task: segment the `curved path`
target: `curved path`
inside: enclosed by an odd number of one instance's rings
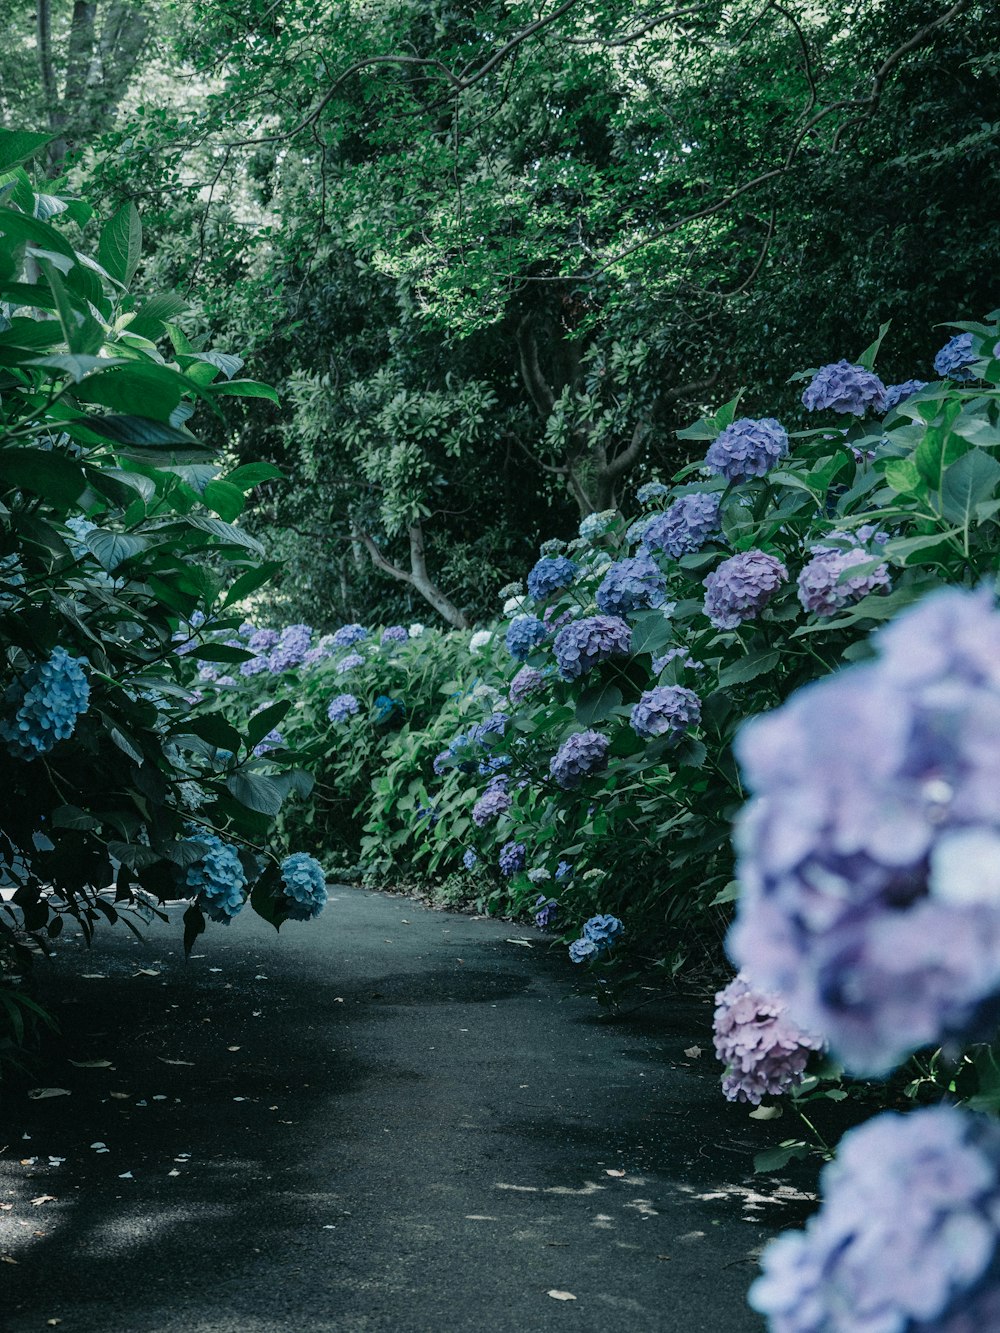
[[[776,1228],[802,1220],[802,1195],[749,1176],[752,1151],[784,1137],[781,1126],[752,1122],[720,1097],[706,1007],[679,1001],[653,1004],[625,1022],[608,1023],[574,987],[577,976],[538,932],[424,908],[410,900],[339,887],[320,920],[273,931],[248,913],[229,929],[211,928],[185,964],[177,924],[155,927],[141,943],[119,928],[105,930],[93,948],[60,939],[56,963],[41,969],[42,997],[60,1017],[62,1036],[34,1081],[69,1092],[32,1101],[12,1085],[0,1112],[0,1327],[8,1333],[57,1327],[64,1333],[230,1333],[481,1330],[498,1333],[553,1329],[738,1333],[763,1327],[743,1302],[760,1247]]]

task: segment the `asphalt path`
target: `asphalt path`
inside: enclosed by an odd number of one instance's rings
[[[38,1098],[15,1080],[0,1103],[0,1325],[6,1333],[243,1333],[442,1330],[739,1333],[764,1327],[744,1303],[760,1249],[778,1228],[801,1224],[810,1204],[792,1185],[751,1176],[752,1153],[795,1131],[752,1120],[720,1097],[707,1004],[672,998],[610,1023],[583,992],[563,950],[534,930],[430,909],[404,898],[336,887],[321,919],[273,930],[248,913],[229,928],[211,927],[185,962],[178,921],[153,927],[142,942],[120,929],[105,929],[93,946],[61,938],[54,961],[41,967],[39,996],[57,1014],[62,1030],[31,1079],[33,1090],[66,1090]]]

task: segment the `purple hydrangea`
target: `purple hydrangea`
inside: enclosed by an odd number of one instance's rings
[[[241,663],[239,668],[241,676],[248,678],[269,671],[269,665],[267,657],[263,656],[252,658]]]
[[[818,370],[802,395],[802,403],[810,411],[830,411],[864,417],[869,410],[881,415],[885,410],[886,387],[877,375],[861,366],[843,360],[827,365]]]
[[[663,573],[647,551],[641,550],[636,556],[620,560],[610,566],[596,592],[595,599],[599,610],[608,615],[622,616],[633,611],[658,607],[666,600],[666,580]]]
[[[878,589],[887,590],[891,585],[888,567],[883,563],[873,568],[863,568],[871,565],[873,557],[863,549],[856,547],[848,550],[820,550],[802,569],[797,579],[799,600],[806,611],[825,617],[859,601],[869,593]],[[854,568],[858,569],[857,574],[848,574]]]
[[[380,641],[382,645],[407,642],[409,638],[407,627],[398,625],[385,628],[381,635]]]
[[[564,860],[560,860],[558,864],[554,877],[556,881],[561,881],[571,876],[573,872],[572,864]]]
[[[572,585],[579,571],[578,567],[573,561],[562,555],[541,557],[528,574],[526,580],[528,592],[534,600],[539,601],[557,592],[563,591]]]
[[[643,694],[631,710],[630,725],[639,737],[648,740],[665,735],[675,738],[681,736],[692,726],[697,725],[701,715],[701,704],[698,695],[688,688],[677,685],[656,686]]]
[[[763,1273],[750,1289],[749,1304],[768,1319],[772,1333],[965,1333],[996,1328],[1000,1304],[1000,1128],[988,1118],[941,1105],[903,1114],[886,1112],[849,1131],[841,1140],[837,1156],[821,1173],[822,1206],[803,1231],[786,1232],[767,1247],[762,1258]]]
[[[550,924],[558,908],[557,900],[553,898],[547,898],[543,895],[538,895],[533,911],[534,924],[540,929],[546,929]]]
[[[359,623],[351,623],[340,627],[332,636],[332,644],[336,647],[347,647],[368,638],[368,630]]]
[[[499,854],[498,863],[501,872],[508,877],[523,869],[526,863],[526,845],[512,840],[504,844]]]
[[[972,1034],[996,1012],[1000,990],[1000,715],[1000,619],[989,593],[952,589],[932,595],[874,636],[878,659],[849,667],[796,693],[780,708],[743,726],[736,750],[753,797],[740,818],[736,836],[742,897],[729,941],[730,955],[764,987],[785,995],[793,1017],[807,1030],[823,1034],[852,1073],[884,1075],[913,1051],[956,1034]]]
[[[616,657],[628,657],[631,652],[631,628],[620,617],[599,615],[575,620],[561,628],[554,641],[554,652],[561,677],[566,680],[577,679],[586,674],[598,664]]]
[[[549,632],[545,624],[538,617],[528,614],[514,616],[507,629],[505,639],[508,652],[517,660],[522,661],[545,640]]]
[[[346,674],[358,667],[364,665],[365,661],[364,657],[356,653],[350,653],[341,660],[337,665],[336,669],[337,673],[341,675]]]
[[[577,788],[585,778],[606,769],[609,739],[592,729],[572,734],[564,741],[550,761],[550,773],[559,786],[565,789]]]
[[[727,558],[703,580],[705,588],[704,613],[715,627],[725,629],[735,628],[746,620],[754,619],[769,602],[777,590],[788,578],[787,569],[780,560],[758,549],[754,549]]]
[[[308,625],[296,624],[287,627],[282,631],[276,643],[271,650],[268,661],[269,670],[275,674],[291,669],[301,664],[309,650],[313,631]]]
[[[282,861],[280,868],[282,878],[283,896],[282,902],[288,917],[295,920],[312,920],[320,914],[327,901],[326,877],[322,867],[312,856],[301,852],[291,854]]]
[[[726,427],[709,447],[704,464],[711,473],[724,476],[731,482],[739,482],[766,474],[790,452],[787,432],[775,418],[738,418]]]
[[[704,664],[691,658],[688,648],[677,646],[667,650],[663,655],[653,657],[651,664],[652,673],[658,676],[673,661],[682,659],[681,664],[685,669],[699,671],[704,670]]]
[[[673,558],[700,551],[708,539],[718,534],[720,529],[720,497],[717,493],[696,492],[680,497],[671,504],[665,512],[652,518],[646,526],[642,536],[642,546],[654,551],[661,550]]]
[[[334,723],[340,723],[348,720],[348,718],[359,713],[361,705],[355,695],[348,693],[343,693],[333,697],[328,704],[327,713],[328,719]]]
[[[283,746],[284,740],[282,733],[276,729],[272,729],[258,744],[253,747],[253,754],[257,757],[262,757],[272,750]]]
[[[463,855],[463,866],[468,871],[472,871],[478,862],[478,858],[477,854],[473,848],[467,848]]]
[[[248,640],[247,645],[249,650],[258,653],[266,653],[277,644],[280,636],[277,631],[269,628],[262,628],[254,631]]]
[[[509,696],[512,704],[519,705],[545,692],[546,688],[546,676],[541,670],[528,666],[522,666],[511,681],[509,688]]]
[[[972,334],[967,332],[955,335],[939,350],[934,359],[933,368],[939,375],[959,381],[971,380],[973,376],[968,367],[975,358]]]
[[[503,786],[494,786],[487,789],[485,793],[478,799],[473,808],[472,817],[474,824],[481,829],[510,809],[512,804],[512,799]]]
[[[927,387],[926,382],[914,379],[897,384],[887,386],[885,393],[885,408],[887,412],[898,406],[899,403]]]
[[[715,995],[714,1042],[717,1057],[727,1067],[723,1079],[723,1092],[728,1100],[748,1102],[758,1106],[764,1094],[779,1095],[800,1083],[810,1056],[824,1047],[822,1039],[802,1031],[788,1015],[787,1006],[780,996],[757,989],[744,973]]]
[[[640,504],[646,505],[669,494],[669,487],[661,482],[647,482],[637,488],[636,499]]]

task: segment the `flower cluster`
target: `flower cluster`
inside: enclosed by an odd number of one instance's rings
[[[534,600],[539,601],[557,592],[563,591],[572,585],[579,571],[579,567],[573,561],[562,555],[544,556],[537,561],[527,576],[527,588],[530,595]]]
[[[569,955],[572,962],[577,963],[589,961],[600,956],[611,949],[624,932],[624,926],[620,919],[612,915],[607,914],[593,916],[584,924],[581,937],[569,945]]]
[[[662,482],[650,482],[642,485],[636,490],[636,498],[639,504],[646,505],[669,494],[669,487]]]
[[[478,862],[478,858],[477,854],[473,848],[467,848],[463,855],[463,865],[466,870],[471,871]]]
[[[704,670],[704,664],[692,658],[688,649],[679,645],[669,649],[663,654],[652,658],[651,666],[652,674],[659,676],[671,662],[682,659],[681,664],[685,669],[699,671]]]
[[[631,630],[627,622],[618,617],[597,615],[573,621],[561,628],[555,639],[553,648],[560,674],[564,680],[574,680],[586,674],[598,664],[616,657],[629,657],[631,650]]]
[[[913,379],[897,384],[887,386],[885,392],[885,408],[887,412],[898,406],[901,402],[927,387],[926,382],[917,379]]]
[[[802,403],[809,411],[831,411],[863,417],[870,409],[879,415],[886,410],[886,387],[877,375],[861,366],[842,360],[825,366],[818,370],[802,395]]]
[[[524,614],[515,616],[507,628],[505,640],[508,651],[516,660],[522,661],[537,647],[543,642],[549,632],[544,622],[534,615]]]
[[[491,785],[476,802],[473,808],[472,815],[473,822],[477,827],[482,828],[510,809],[512,804],[512,799],[503,785]]]
[[[756,419],[739,417],[726,427],[708,448],[704,463],[710,473],[723,476],[731,482],[739,482],[764,475],[789,453],[788,433],[775,418]]]
[[[787,569],[780,560],[758,549],[754,549],[734,555],[723,562],[704,579],[705,589],[704,612],[714,626],[724,629],[734,629],[743,622],[756,617],[765,607],[788,576]]]
[[[187,867],[184,878],[185,885],[191,892],[191,896],[213,921],[228,924],[241,909],[245,901],[246,874],[236,849],[216,835],[194,826],[188,826],[186,832],[198,842],[205,845],[206,850],[199,859]]]
[[[397,625],[385,628],[381,634],[380,643],[384,645],[395,643],[407,642],[410,636],[406,627]]]
[[[327,715],[329,720],[334,723],[346,722],[350,716],[357,715],[360,709],[360,704],[356,696],[349,693],[343,693],[333,697],[330,701],[327,708]]]
[[[372,706],[372,716],[375,723],[379,725],[387,723],[395,714],[405,717],[406,709],[403,700],[393,698],[384,694],[379,694],[375,699]]]
[[[499,854],[498,863],[501,872],[508,877],[523,869],[526,863],[526,848],[524,844],[511,840],[504,844]]]
[[[585,778],[606,769],[609,739],[592,729],[572,734],[564,741],[550,761],[550,774],[560,787],[568,790],[578,787]]]
[[[595,598],[599,610],[609,615],[622,616],[633,611],[661,606],[666,598],[666,580],[663,573],[647,551],[641,550],[637,556],[620,560],[609,568],[597,590]]]
[[[257,757],[262,757],[272,750],[281,747],[284,743],[284,739],[282,733],[276,729],[272,729],[260,742],[253,747],[253,754]]]
[[[509,696],[513,704],[519,705],[545,692],[546,688],[546,676],[541,670],[528,666],[522,666],[511,681],[509,688]]]
[[[779,996],[757,989],[744,973],[740,973],[730,984],[715,995],[714,1044],[717,1057],[726,1067],[722,1090],[728,1100],[748,1102],[758,1106],[764,1094],[780,1095],[801,1082],[809,1057],[824,1047],[822,1039],[802,1031],[789,1017],[786,1004]]]
[[[1000,992],[1000,746],[1000,619],[988,592],[949,590],[932,595],[877,634],[877,660],[853,666],[795,693],[782,707],[743,726],[736,749],[753,796],[736,829],[742,896],[729,944],[731,956],[767,988],[786,996],[792,1016],[808,1030],[822,1033],[850,1071],[882,1075],[915,1050],[956,1033],[973,1033]]]
[[[845,1333],[867,1329],[874,1333],[965,1333],[997,1327],[1000,1304],[1000,1130],[990,1119],[944,1106],[921,1109],[909,1114],[883,1113],[844,1134],[836,1159],[821,1171],[822,1206],[803,1231],[787,1232],[769,1245],[762,1258],[763,1272],[750,1290],[750,1306],[768,1318],[772,1333]]]
[[[269,655],[268,668],[274,675],[296,667],[302,663],[311,646],[312,628],[303,624],[294,624],[282,630]]]
[[[283,860],[280,868],[283,886],[283,896],[282,905],[288,917],[295,920],[311,920],[319,915],[327,901],[326,876],[320,864],[310,855],[303,853],[293,853]]]
[[[873,557],[860,547],[847,550],[822,549],[802,568],[797,581],[799,600],[806,611],[826,617],[860,600],[869,593],[878,589],[889,589],[891,582],[887,565],[883,563],[871,568]],[[849,574],[850,569],[856,569],[857,573]]]
[[[616,509],[611,509],[588,514],[581,522],[578,530],[580,538],[586,541],[593,541],[605,535],[613,525],[619,515]]]
[[[537,897],[533,912],[533,918],[536,926],[540,929],[547,929],[558,909],[557,899],[551,898],[546,898],[544,894]]]
[[[699,551],[708,539],[718,534],[720,499],[715,493],[696,492],[681,496],[671,504],[663,514],[654,517],[645,527],[641,540],[643,546],[654,551],[661,550],[674,558]]]
[[[936,354],[933,363],[934,370],[940,375],[959,381],[970,380],[974,377],[968,367],[975,358],[972,334],[967,332],[954,335]]]
[[[480,630],[473,633],[470,639],[469,646],[469,653],[473,656],[478,656],[489,644],[492,640],[492,632],[487,630]]]
[[[639,737],[648,740],[664,735],[676,738],[698,723],[701,715],[701,704],[698,695],[688,688],[677,685],[656,686],[643,694],[631,710],[630,725]]]
[[[88,664],[86,657],[73,658],[62,646],[56,647],[45,662],[35,664],[26,671],[14,688],[16,707],[12,716],[0,719],[0,738],[12,753],[29,760],[48,752],[59,742],[72,736],[79,717],[88,710],[90,695],[90,686],[84,669]]]
[[[364,665],[365,661],[364,657],[357,653],[350,653],[341,660],[337,665],[336,670],[338,674],[342,675],[346,674],[360,666]]]
[[[368,630],[359,623],[351,623],[341,627],[332,635],[332,642],[335,647],[347,647],[368,638]]]

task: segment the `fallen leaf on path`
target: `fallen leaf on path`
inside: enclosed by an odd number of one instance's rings
[[[160,971],[141,968],[134,974],[134,977],[142,976],[157,977],[160,975]]]
[[[131,1098],[131,1094],[127,1092],[117,1092],[113,1091],[109,1094],[111,1098],[118,1100],[127,1100]]]
[[[44,1099],[64,1095],[71,1095],[70,1090],[62,1088],[50,1087],[48,1088],[38,1088],[30,1089],[27,1094],[28,1098],[34,1100]]]
[[[82,979],[107,979],[105,974],[81,974]]]
[[[8,1264],[17,1265],[18,1261],[8,1255],[0,1256],[0,1262]]]
[[[83,1061],[77,1061],[70,1059],[69,1063],[75,1067],[80,1068],[113,1068],[112,1062],[106,1059],[99,1059]]]
[[[239,1046],[228,1046],[226,1051],[233,1052],[237,1052],[242,1048]]]
[[[194,1066],[194,1062],[177,1059],[172,1059],[164,1057],[158,1057],[156,1058],[167,1065],[176,1066]]]
[[[562,1301],[576,1300],[578,1298],[572,1293],[555,1289],[551,1289],[546,1293],[551,1298]]]
[[[702,1053],[702,1048],[696,1045],[684,1049],[684,1055],[689,1058],[698,1058]]]
[[[170,1177],[178,1177],[181,1173],[175,1168],[170,1170],[167,1174]]]
[[[530,948],[533,947],[528,940],[519,938],[511,938],[504,941],[506,942]]]
[[[34,1198],[30,1201],[33,1206],[39,1206],[46,1203],[57,1201],[55,1196],[45,1194]]]
[[[623,1170],[617,1169],[606,1169],[605,1174],[612,1177],[624,1177],[627,1173]]]
[[[11,1211],[14,1206],[12,1203],[0,1203],[0,1211]]]
[[[656,1256],[657,1260],[666,1261],[670,1260],[672,1256],[665,1254],[659,1254]]]
[[[749,1117],[756,1120],[767,1121],[776,1119],[781,1117],[783,1113],[783,1108],[779,1106],[758,1106],[755,1110],[749,1113]]]
[[[118,1179],[134,1179],[132,1171],[126,1171],[126,1172],[119,1174]]]

